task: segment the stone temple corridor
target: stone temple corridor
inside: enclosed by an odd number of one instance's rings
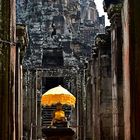
[[[106,13],[110,23],[109,27],[105,25],[105,15],[100,16],[97,6],[94,0],[0,0],[0,140],[140,140],[140,88],[140,56],[139,58],[140,50],[140,30],[139,26],[140,16],[139,12],[140,6],[137,0],[100,0],[102,4],[103,9]],[[69,133],[65,138],[59,135],[55,136],[57,132],[52,133],[53,137],[50,138],[43,133],[44,127],[49,129],[52,121],[52,114],[57,107],[54,105],[50,106],[41,106],[41,98],[44,93],[50,89],[60,85],[65,88],[76,97],[76,102],[75,107],[68,105],[64,105],[63,109],[69,122]],[[63,135],[66,135],[66,129],[63,130]],[[71,132],[72,136],[69,135]]]

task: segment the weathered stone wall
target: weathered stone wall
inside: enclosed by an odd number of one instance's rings
[[[112,109],[113,117],[113,139],[124,139],[124,125],[123,100],[123,68],[122,48],[122,25],[121,20],[122,22],[121,15],[122,4],[119,0],[113,1],[107,1],[105,0],[104,3],[104,8],[107,13],[111,23],[111,37],[112,59],[111,66],[112,64],[112,99],[113,111]]]
[[[108,140],[112,140],[113,138],[113,133],[112,128],[113,130],[112,115],[112,97],[111,78],[111,43],[110,32],[110,28],[107,28],[107,30],[106,34],[101,34],[96,37],[95,41],[95,45],[93,48],[93,68],[92,73],[93,71],[92,78],[93,76],[92,81],[93,85],[92,89],[93,89],[92,93],[93,99],[93,109],[94,119],[93,117],[94,125],[94,137],[95,139]]]
[[[106,27],[106,33],[104,34],[97,35],[95,41],[95,46],[92,46],[92,56],[87,64],[88,64],[86,70],[86,110],[86,125],[85,123],[86,129],[85,128],[86,134],[86,139],[91,140],[95,139],[100,140],[100,139],[105,140],[112,140],[113,138],[113,133],[112,128],[113,130],[112,115],[112,93],[111,80],[112,82],[111,75],[111,42],[110,31],[110,27]]]
[[[119,52],[120,48],[117,47],[117,52],[116,50],[115,55],[118,56],[114,59],[117,60],[116,64],[117,64],[115,68],[117,68],[116,72],[116,79],[117,83],[116,83],[118,87],[117,90],[118,99],[122,98],[122,91],[123,93],[123,98],[122,102],[118,101],[119,104],[117,113],[121,113],[116,116],[118,120],[118,123],[123,124],[122,112],[124,113],[124,128],[122,127],[124,131],[124,139],[123,137],[123,133],[118,131],[122,130],[121,129],[119,124],[118,126],[119,126],[116,130],[117,137],[114,139],[123,139],[127,140],[134,139],[140,139],[140,135],[138,130],[140,129],[139,122],[140,112],[139,105],[139,97],[140,99],[139,90],[140,92],[139,85],[140,78],[139,73],[139,64],[140,66],[139,51],[140,38],[139,29],[139,22],[140,16],[138,13],[140,6],[138,3],[138,0],[130,1],[132,0],[124,0],[123,2],[123,6],[121,15],[122,19],[122,23],[120,23],[122,27],[123,33],[121,37],[120,36],[120,28],[117,34],[118,27],[113,29],[115,30],[112,33],[112,39],[116,40],[115,37],[117,38],[117,42],[115,41],[117,43],[111,42],[115,44],[122,42],[120,41],[123,41],[123,47],[121,47],[122,52]],[[110,4],[117,4],[121,2],[122,1],[113,1],[116,2],[104,0],[107,5],[108,8]],[[116,8],[114,6],[113,10],[115,13],[121,10],[117,5]],[[123,101],[124,111],[125,112],[123,112],[123,108],[119,108]],[[120,20],[114,20],[113,18],[113,21],[117,22]],[[120,61],[124,62],[120,66]],[[122,80],[122,75],[123,77],[123,83]]]
[[[129,62],[130,58],[130,34],[129,36],[130,31],[129,27],[130,23],[129,24],[130,17],[128,16],[130,16],[128,11],[129,11],[128,5],[129,7],[129,5],[127,0],[124,1],[124,6],[122,12],[122,20],[123,36],[123,68],[124,82],[123,80],[124,86],[123,90],[124,94],[124,132],[125,140],[130,140],[131,138],[132,133],[131,130],[131,125],[130,121],[131,113],[131,101],[130,92],[131,94],[130,87],[130,60]]]
[[[99,63],[99,70],[100,72],[98,77],[100,81],[99,80],[100,87],[99,92],[100,97],[99,101],[100,103],[100,128],[101,140],[112,140],[113,136],[112,130],[113,126],[112,119],[112,90],[110,84],[111,86],[111,51],[110,40],[107,45],[109,46],[100,46],[99,51],[100,58]],[[110,35],[108,35],[109,40],[110,39]]]
[[[139,85],[140,81],[139,68],[140,63],[139,54],[140,37],[139,30],[139,22],[140,16],[138,13],[140,6],[138,3],[138,0],[131,1],[129,0],[124,0],[124,6],[122,11],[122,15],[123,23],[122,22],[123,28],[123,58],[124,77],[124,112],[125,132],[125,140],[136,139],[136,140],[140,139],[140,134],[138,130],[140,129],[140,124],[139,126],[140,121],[139,116],[140,118],[140,107],[139,109],[140,103],[139,101],[140,97],[140,90]]]

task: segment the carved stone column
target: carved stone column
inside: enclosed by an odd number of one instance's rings
[[[112,99],[111,82],[111,43],[110,32],[110,28],[107,28],[105,34],[101,34],[96,37],[95,42],[95,46],[98,48],[97,57],[96,59],[94,58],[97,62],[96,61],[96,66],[93,67],[96,68],[92,71],[98,71],[94,74],[95,78],[94,83],[96,87],[95,86],[96,90],[94,94],[93,92],[93,95],[95,99],[93,99],[96,104],[94,103],[94,110],[95,122],[96,128],[94,134],[95,132],[95,138],[98,140],[111,140],[113,139],[113,135],[112,128],[113,128],[112,121]],[[96,81],[96,85],[95,83]]]
[[[0,137],[2,140],[6,139],[7,140],[9,139],[14,140],[15,138],[16,133],[15,132],[15,75],[16,49],[15,45],[16,39],[16,33],[15,14],[15,0],[4,0],[6,1],[0,0],[0,117]]]
[[[15,118],[16,134],[16,140],[20,140],[23,136],[23,84],[22,86],[23,82],[23,75],[22,64],[23,58],[25,51],[26,48],[28,44],[27,29],[25,25],[19,24],[21,25],[17,25],[16,32],[17,41],[16,44],[16,69],[15,73],[16,71],[15,80]]]
[[[37,132],[37,138],[41,138],[42,136],[41,125],[42,127],[42,121],[41,116],[42,118],[42,113],[41,98],[42,93],[43,95],[42,90],[42,70],[36,70],[36,115],[37,121],[36,119],[37,130],[36,128]]]
[[[140,46],[140,30],[139,25],[140,15],[138,11],[139,11],[140,7],[139,0],[124,0],[123,7],[122,16],[123,24],[123,57],[124,79],[124,112],[125,132],[125,140],[139,140],[140,138],[140,131],[139,133],[140,127],[140,101]]]
[[[77,93],[76,97],[77,101],[76,109],[77,111],[77,130],[76,135],[77,133],[77,139],[80,140],[84,140],[84,116],[83,112],[84,113],[83,98],[83,93],[82,88],[83,90],[82,83],[82,79],[83,77],[82,72],[83,74],[82,70],[79,70],[77,77],[77,79],[76,83],[77,89],[76,88]]]
[[[122,5],[119,0],[114,3],[113,2],[107,3],[107,1],[104,1],[104,8],[107,13],[111,23],[111,36],[112,60],[112,98],[113,112],[112,110],[113,116],[113,140],[123,140],[124,138],[124,124],[123,119],[124,121],[123,106],[123,79],[122,60],[122,38],[121,13]]]

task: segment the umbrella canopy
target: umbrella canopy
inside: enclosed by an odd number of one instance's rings
[[[42,105],[45,106],[47,105],[50,106],[54,104],[61,103],[59,104],[65,105],[63,104],[69,105],[74,107],[75,106],[76,98],[67,90],[61,86],[60,85],[56,87],[49,90],[42,95],[41,102]]]

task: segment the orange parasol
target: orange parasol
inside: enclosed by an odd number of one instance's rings
[[[49,106],[59,103],[63,105],[65,105],[63,104],[69,105],[74,107],[75,105],[76,99],[73,94],[72,94],[67,90],[61,86],[60,85],[56,87],[49,90],[43,94],[41,100],[41,104],[44,106],[48,105]]]

